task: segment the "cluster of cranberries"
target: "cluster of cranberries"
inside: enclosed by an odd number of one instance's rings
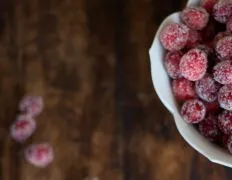
[[[200,6],[194,6],[186,7],[181,13],[180,17],[182,21],[181,23],[170,23],[163,28],[160,34],[160,40],[163,46],[166,50],[166,54],[164,60],[164,64],[168,74],[172,80],[172,86],[174,95],[181,105],[181,114],[184,120],[188,123],[194,124],[202,135],[209,140],[226,148],[232,154],[232,0],[201,0]]]
[[[34,118],[40,114],[42,112],[44,104],[42,98],[38,96],[26,96],[20,101],[19,105],[19,109],[22,113],[16,117],[16,121],[11,125],[10,130],[10,134],[13,139],[18,142],[21,143],[25,142],[34,132],[36,128],[36,122]],[[30,163],[38,167],[45,167],[50,164],[53,160],[54,156],[53,148],[47,143],[40,143],[38,144],[30,145],[30,146],[26,148],[25,153],[24,151],[25,159]]]

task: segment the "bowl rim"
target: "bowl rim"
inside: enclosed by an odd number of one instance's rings
[[[229,167],[232,167],[232,156],[225,150],[211,143],[203,137],[200,134],[192,125],[188,124],[182,119],[178,109],[178,105],[172,92],[170,83],[170,79],[167,74],[163,64],[163,57],[164,49],[159,40],[159,36],[160,32],[165,25],[170,21],[175,22],[180,22],[180,18],[179,16],[180,12],[175,12],[167,17],[160,25],[157,31],[151,47],[149,50],[151,74],[154,88],[159,98],[166,108],[170,111],[173,116],[178,130],[181,135],[187,143],[191,146],[197,151],[211,161],[215,163]],[[195,5],[199,3],[199,0],[192,0],[187,3],[187,5]]]

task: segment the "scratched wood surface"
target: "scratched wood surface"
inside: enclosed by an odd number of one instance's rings
[[[152,87],[149,69],[148,51],[157,28],[159,24],[165,16],[184,7],[185,1],[161,0],[43,0],[0,0],[0,161],[0,180],[170,180],[228,180],[232,178],[232,171],[227,168],[211,163],[191,148],[180,136],[175,127],[172,117],[160,102]],[[43,96],[46,104],[45,110],[37,119],[38,127],[36,132],[25,144],[20,145],[11,140],[8,133],[9,126],[17,113],[17,106],[19,99],[25,94],[37,94]],[[26,163],[23,157],[23,150],[28,144],[46,141],[54,146],[56,157],[52,165],[44,169],[38,169]]]

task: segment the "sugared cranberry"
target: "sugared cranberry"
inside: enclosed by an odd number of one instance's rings
[[[223,133],[228,135],[232,135],[232,112],[230,111],[225,110],[225,111],[222,112],[218,117],[218,124],[220,129]]]
[[[223,62],[219,62],[213,69],[213,75],[215,80],[221,84],[231,84],[232,82],[232,62],[230,61],[221,61]]]
[[[200,5],[204,8],[210,13],[212,12],[214,6],[218,0],[201,0]]]
[[[38,96],[25,96],[21,101],[19,104],[19,109],[24,112],[31,114],[32,116],[36,116],[40,114],[42,112],[44,104],[43,101],[42,97]]]
[[[220,110],[220,106],[217,100],[213,102],[204,102],[205,106],[207,110],[207,113],[214,114],[218,113]]]
[[[181,16],[182,19],[185,24],[192,29],[198,30],[202,30],[207,24],[209,20],[209,15],[207,11],[204,8],[200,7],[187,7],[182,11]]]
[[[220,0],[214,5],[213,9],[213,13],[214,17],[218,22],[222,23],[226,23],[232,14],[232,1],[230,0]]]
[[[228,32],[232,33],[232,17],[230,17],[227,23],[226,27]]]
[[[34,119],[29,115],[25,114],[26,115],[19,115],[16,120],[12,125],[10,129],[10,133],[12,138],[16,141],[22,143],[30,137],[34,132],[36,128],[36,123]]]
[[[179,79],[173,80],[172,84],[173,92],[175,96],[178,100],[185,100],[192,99],[196,96],[195,94],[194,87],[194,83],[184,78]]]
[[[215,141],[218,140],[218,137],[220,133],[219,132],[218,124],[218,120],[216,116],[212,115],[207,116],[204,120],[199,123],[199,130],[201,134],[209,140],[211,141]]]
[[[195,99],[193,100],[189,100],[184,103],[181,109],[181,113],[183,117],[184,120],[189,123],[198,123],[204,119],[206,114],[206,108],[202,101]]]
[[[201,41],[201,37],[199,32],[195,30],[191,29],[190,28],[188,40],[186,46],[187,49],[191,49],[192,48],[197,46],[195,45],[198,45]]]
[[[205,101],[210,102],[214,102],[217,98],[217,94],[220,87],[220,86],[213,78],[210,74],[206,74],[203,78],[198,81],[196,81],[195,86],[196,92],[199,97]]]
[[[160,36],[160,40],[165,49],[169,50],[170,51],[178,51],[185,47],[186,44],[189,36],[189,28],[182,24],[175,23],[165,26],[164,29],[161,31]]]
[[[214,38],[213,45],[216,46],[218,42],[218,41],[227,36],[229,36],[229,33],[225,31],[223,32],[218,32],[216,36]]]
[[[207,54],[203,51],[197,48],[196,48],[189,51],[185,54],[182,57],[180,61],[180,69],[182,76],[191,81],[196,81],[200,79],[205,75],[207,68]]]
[[[232,85],[226,85],[224,86],[219,90],[218,95],[218,101],[220,105],[220,107],[227,110],[232,111]]]
[[[37,167],[45,167],[47,166],[53,161],[54,157],[54,153],[53,149],[51,145],[47,143],[42,143],[38,144],[35,144],[28,147],[25,151],[25,157],[28,162],[33,165]]]
[[[179,78],[181,77],[180,66],[179,68],[180,60],[182,56],[183,55],[181,51],[176,51],[174,52],[168,52],[165,57],[165,62],[164,60],[165,67],[170,77],[174,79]]]
[[[232,36],[226,36],[224,37],[219,40],[218,40],[216,45],[215,50],[219,58],[223,60],[230,60],[232,57]]]

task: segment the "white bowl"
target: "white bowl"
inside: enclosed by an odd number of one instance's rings
[[[170,81],[163,64],[164,50],[159,40],[159,35],[162,28],[167,24],[171,22],[180,22],[179,16],[180,12],[176,12],[167,17],[162,23],[158,29],[154,40],[152,46],[149,51],[151,68],[152,79],[154,87],[160,99],[167,109],[171,112],[173,116],[178,130],[184,139],[195,149],[211,161],[225,166],[232,167],[232,156],[225,150],[211,143],[201,136],[195,128],[191,125],[186,123],[182,118],[179,112],[177,104],[171,88]],[[190,0],[186,5],[195,5],[199,4],[199,0]]]

